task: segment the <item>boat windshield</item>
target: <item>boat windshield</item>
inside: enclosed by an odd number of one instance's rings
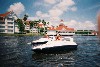
[[[55,40],[55,37],[53,36],[49,36],[50,39]]]

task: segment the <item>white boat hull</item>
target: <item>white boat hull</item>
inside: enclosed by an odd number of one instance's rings
[[[76,50],[77,49],[77,45],[66,45],[62,46],[59,46],[51,47],[40,49],[31,49],[36,53],[56,53],[54,52],[58,53],[63,51],[67,51]]]
[[[39,45],[36,45],[36,46],[33,45],[32,48],[33,51],[37,53],[53,53],[53,52],[60,52],[60,51],[69,51],[69,50],[77,49],[77,44],[73,41],[73,38],[70,37],[67,37],[67,38],[63,38],[61,40],[55,40],[54,38],[51,37],[51,39],[47,40],[47,39],[44,39],[44,40],[43,39],[37,40],[37,41],[33,41],[35,43],[36,42],[38,44],[39,43]],[[47,41],[47,43],[44,42]],[[41,43],[41,42],[43,42]],[[43,41],[42,40],[43,40]],[[42,44],[43,43],[43,44]]]

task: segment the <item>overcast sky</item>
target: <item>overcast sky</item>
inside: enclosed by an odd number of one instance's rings
[[[54,26],[59,24],[61,19],[65,20],[64,21],[63,23],[67,25],[68,27],[72,27],[76,29],[96,29],[97,23],[96,19],[97,15],[97,14],[100,10],[100,0],[0,0],[0,14],[3,13],[7,12],[8,11],[12,11],[12,10],[21,18],[23,18],[23,16],[25,13],[29,15],[29,18],[27,19],[32,20],[43,19],[50,22],[51,25],[55,25]]]

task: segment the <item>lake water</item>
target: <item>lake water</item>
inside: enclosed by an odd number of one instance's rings
[[[31,49],[31,44],[26,44],[32,41],[33,40],[39,39],[41,37],[39,36],[0,36],[0,67],[100,67],[100,45],[99,38],[96,36],[71,36],[75,39],[74,40],[78,45],[78,46],[77,50],[66,52],[64,52],[56,54],[57,53],[51,54],[35,54]]]

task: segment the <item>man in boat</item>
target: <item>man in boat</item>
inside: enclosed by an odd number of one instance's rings
[[[60,34],[57,33],[56,38],[55,36],[56,40],[61,40],[61,38]]]

